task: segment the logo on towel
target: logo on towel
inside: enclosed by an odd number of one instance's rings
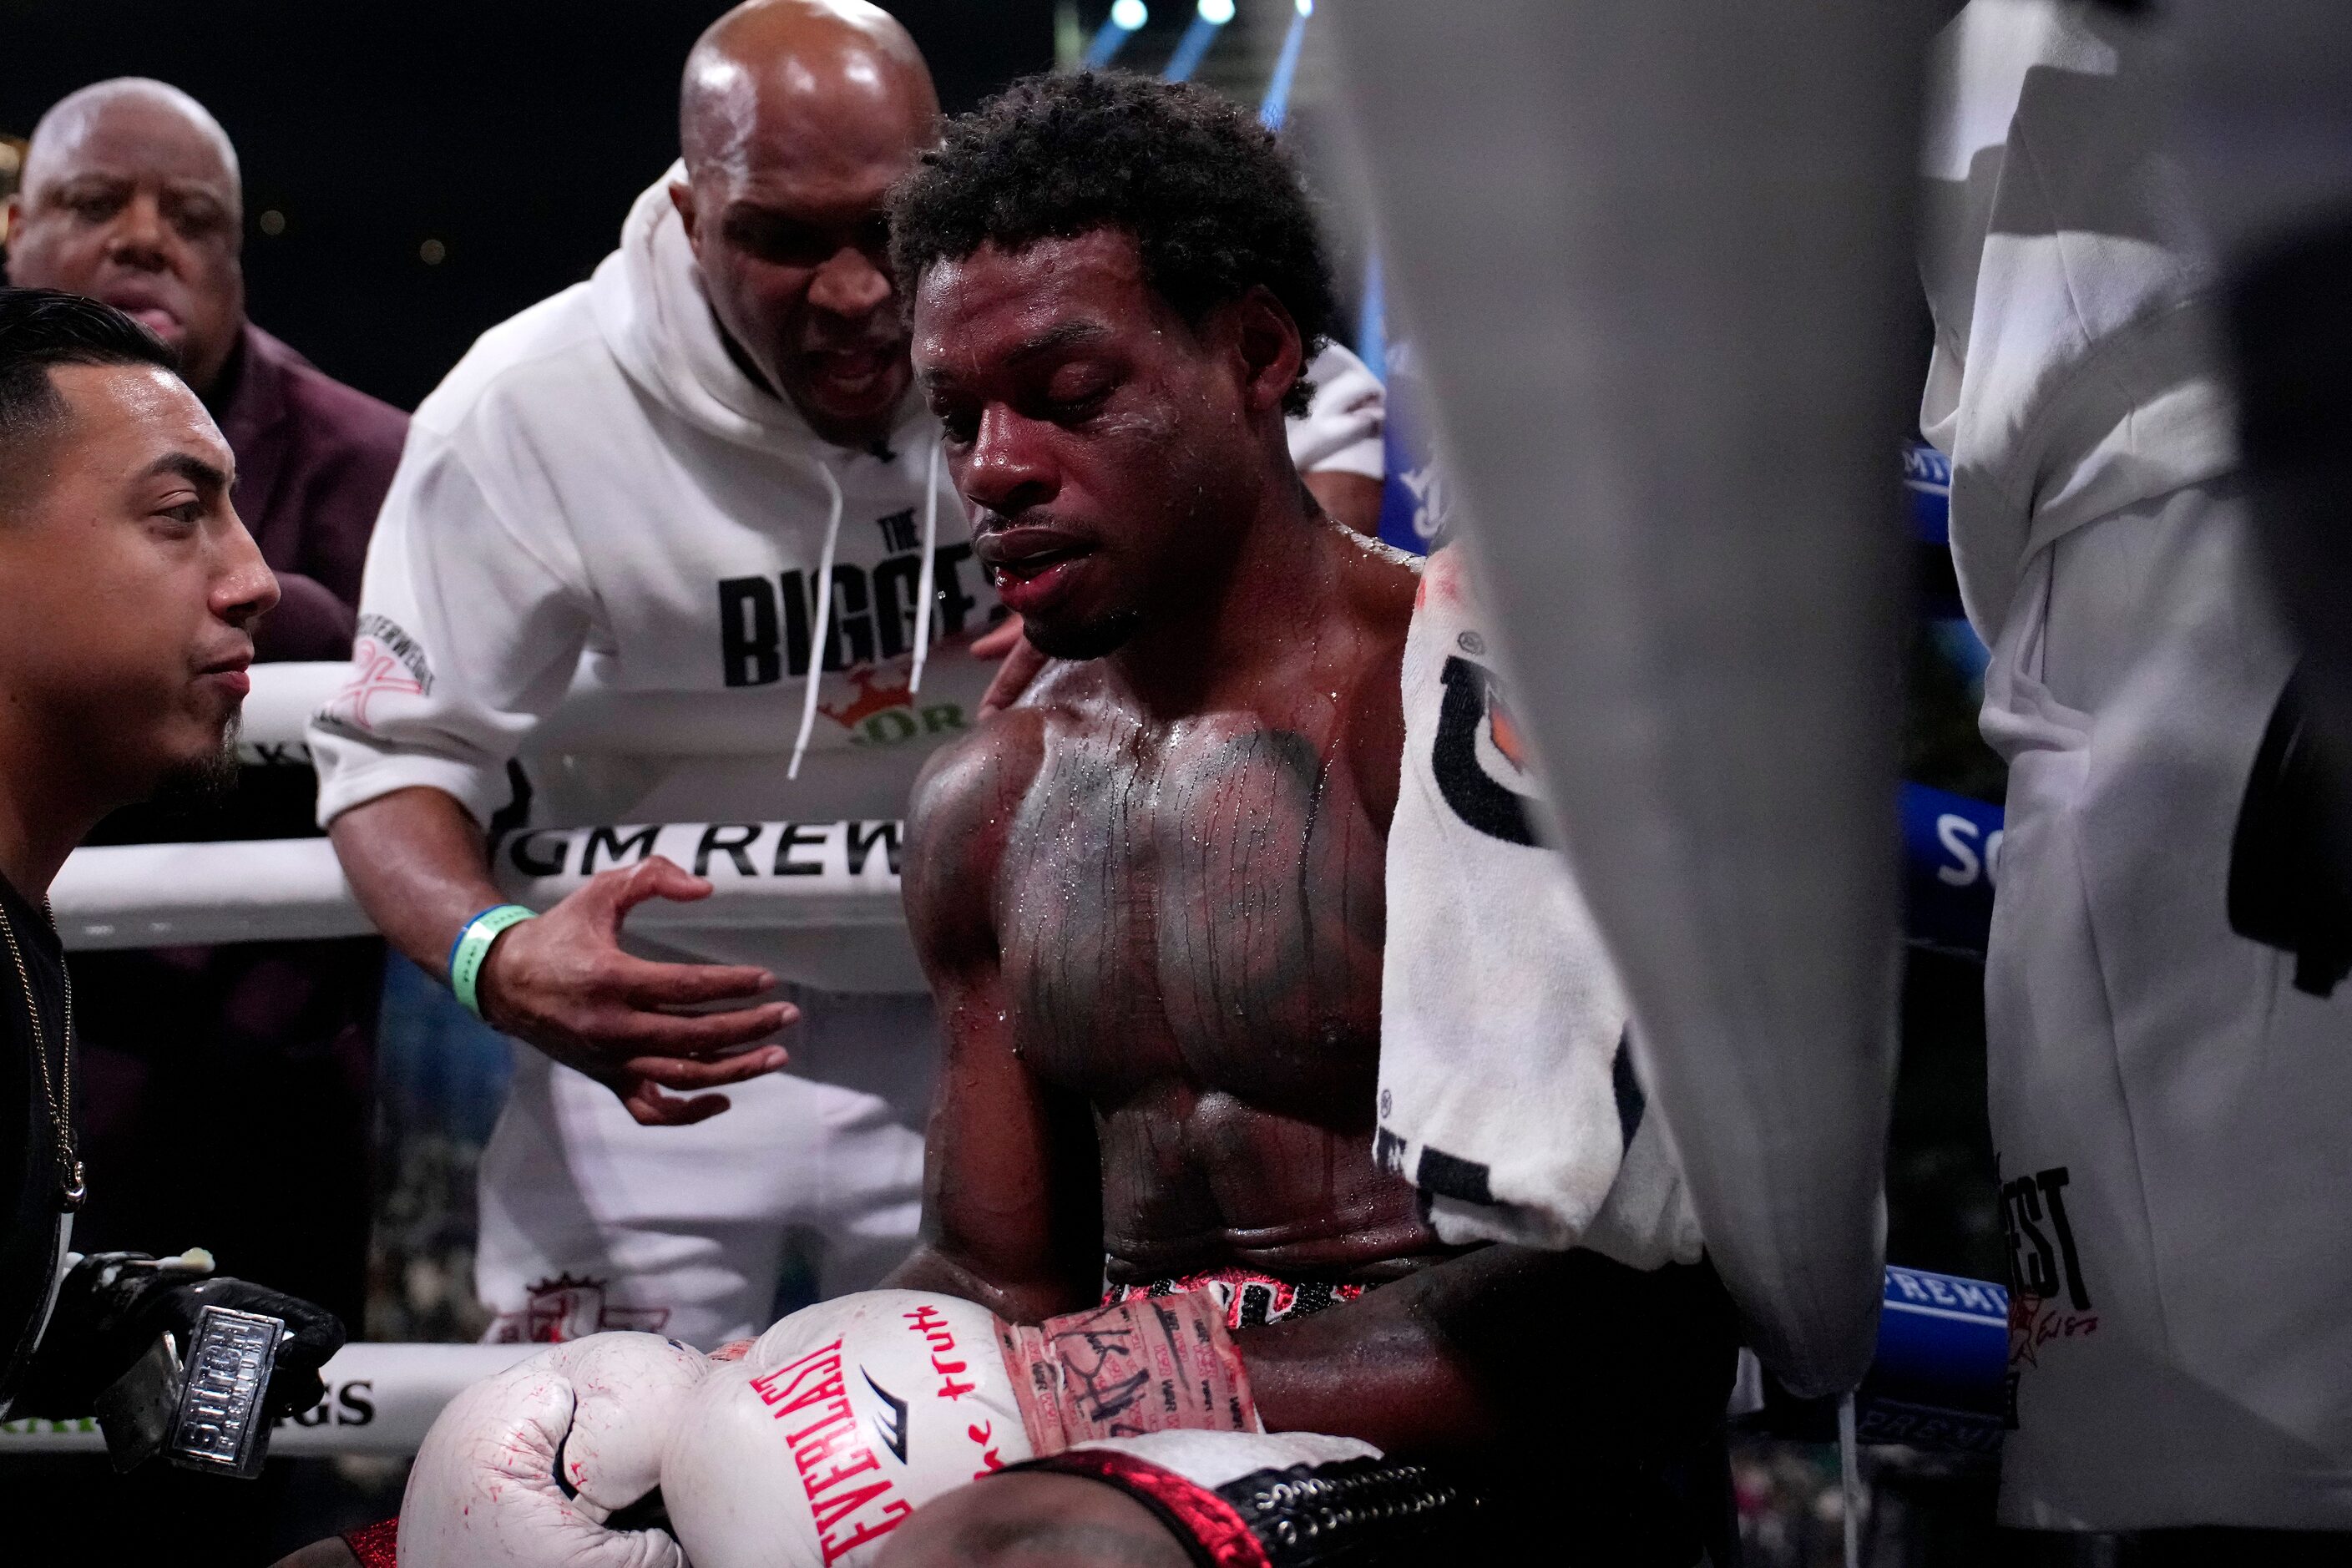
[[[1530,822],[1527,796],[1497,776],[1497,769],[1507,769],[1513,777],[1525,777],[1527,752],[1522,737],[1487,668],[1465,658],[1449,655],[1441,672],[1443,692],[1439,721],[1431,758],[1433,773],[1442,795],[1456,816],[1476,831],[1507,843],[1531,847],[1538,843]]]
[[[2067,1168],[2061,1165],[2006,1182],[2001,1188],[2003,1226],[2010,1245],[2010,1392],[2012,1425],[2017,1382],[2023,1369],[2040,1366],[2042,1351],[2057,1343],[2095,1334],[2100,1327],[2063,1195],[2070,1179]]]

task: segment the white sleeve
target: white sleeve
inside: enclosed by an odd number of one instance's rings
[[[588,634],[590,600],[569,537],[558,526],[529,537],[490,499],[474,468],[447,436],[415,425],[369,547],[350,683],[312,721],[307,738],[319,772],[318,819],[324,826],[344,811],[399,789],[420,785],[442,789],[484,824],[510,799],[506,764],[534,724],[565,694]]]
[[[1336,342],[1328,344],[1307,368],[1314,389],[1307,412],[1288,420],[1287,434],[1290,451],[1298,472],[1349,472],[1379,481],[1385,477],[1382,437],[1385,416],[1385,389],[1363,362],[1345,347]]]

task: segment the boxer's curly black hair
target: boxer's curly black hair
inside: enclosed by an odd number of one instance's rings
[[[1202,89],[1124,73],[1085,72],[1026,78],[949,125],[943,140],[892,192],[890,258],[903,300],[911,302],[920,272],[937,261],[961,259],[989,242],[1005,250],[1111,226],[1134,237],[1150,285],[1190,321],[1262,284],[1293,317],[1309,361],[1337,327],[1340,312],[1312,209],[1294,162],[1276,136],[1231,101]],[[1310,387],[1303,373],[1285,405],[1303,413]]]

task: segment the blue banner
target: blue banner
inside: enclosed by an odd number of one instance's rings
[[[2009,1298],[2002,1285],[1913,1268],[1887,1266],[1875,1359],[1854,1399],[1859,1441],[1983,1453],[1997,1452],[2008,1423]]]
[[[1949,458],[1930,445],[1916,439],[1906,442],[1903,451],[1904,478],[1914,538],[1923,542],[1948,547],[1951,471]]]
[[[2000,807],[1907,781],[1900,786],[1900,809],[1905,845],[1906,931],[1912,942],[1981,955],[1988,935],[2005,818]]]
[[[1428,554],[1444,542],[1447,521],[1447,489],[1435,449],[1426,390],[1409,342],[1398,341],[1386,345],[1384,358],[1386,401],[1383,433],[1384,489],[1378,533],[1385,542],[1415,554]]]

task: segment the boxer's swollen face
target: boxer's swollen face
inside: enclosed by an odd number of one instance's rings
[[[860,447],[887,437],[909,383],[906,334],[887,263],[887,226],[881,205],[890,185],[911,166],[919,141],[902,134],[850,135],[843,126],[812,144],[773,137],[750,140],[734,158],[713,160],[671,194],[688,229],[708,300],[719,323],[772,390],[789,401],[822,438],[838,445]]]
[[[142,96],[123,96],[95,106],[37,144],[9,232],[9,276],[16,286],[49,288],[95,298],[139,320],[177,353],[188,384],[208,391],[234,349],[244,321],[244,286],[240,266],[241,204],[237,178],[214,135],[166,103]]]
[[[945,456],[972,521],[975,552],[1005,605],[1024,617],[1029,639],[1052,657],[1086,659],[1112,652],[1159,614],[1196,598],[1231,547],[1260,470],[1248,445],[1253,420],[1278,415],[1283,381],[1250,363],[1234,307],[1221,307],[1190,323],[1150,286],[1133,239],[1106,228],[1006,252],[988,244],[966,257],[929,266],[915,289],[912,356],[916,373],[945,429]]]
[[[128,802],[179,777],[216,770],[249,686],[253,623],[278,600],[278,583],[228,501],[234,459],[209,415],[180,378],[153,366],[62,366],[48,373],[66,410],[62,422],[12,443],[13,473],[0,490],[0,692],[44,734],[73,738],[69,764],[94,788]]]

